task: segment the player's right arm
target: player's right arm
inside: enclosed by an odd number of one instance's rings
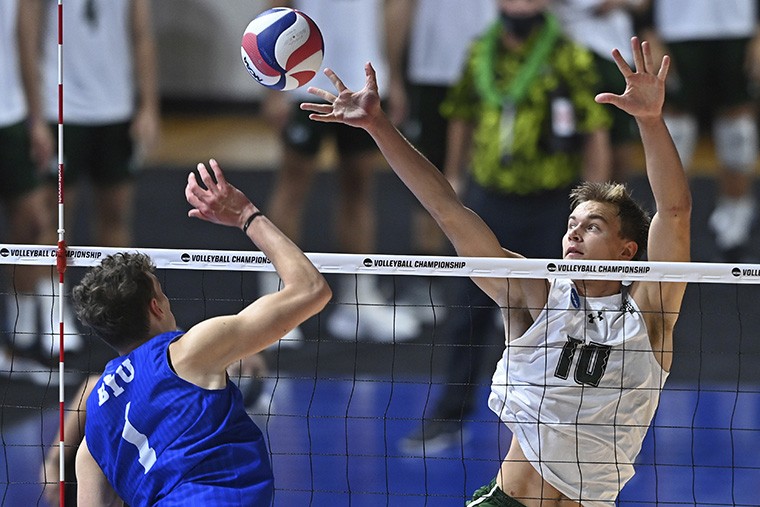
[[[106,478],[101,469],[90,453],[85,438],[80,446],[76,458],[77,496],[77,505],[81,507],[121,507],[125,504],[118,496]]]
[[[520,257],[503,249],[494,234],[481,218],[462,203],[445,177],[418,151],[401,135],[381,109],[374,69],[368,62],[365,67],[366,85],[360,92],[349,91],[336,75],[329,68],[325,72],[337,88],[338,95],[311,87],[310,92],[327,101],[327,104],[303,104],[301,108],[315,112],[309,117],[316,121],[337,122],[365,129],[373,138],[394,171],[436,221],[453,245],[460,256],[471,257]],[[502,279],[474,278],[479,287],[498,303],[504,303],[506,281]]]

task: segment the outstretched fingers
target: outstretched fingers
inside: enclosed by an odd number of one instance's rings
[[[214,178],[219,186],[223,186],[227,183],[221,168],[216,160],[212,158],[209,160],[209,164],[213,172]]]
[[[329,68],[325,68],[324,73],[328,78],[332,82],[339,94],[348,88],[345,85],[342,81],[333,70]]]
[[[198,172],[206,188],[213,192],[216,189],[217,183],[211,175],[205,164],[199,163],[197,166]],[[210,164],[213,170],[214,164]]]
[[[300,105],[300,110],[310,111],[313,113],[308,116],[312,120],[320,122],[330,122],[335,121],[335,117],[333,114],[333,108],[332,104],[304,103]]]
[[[633,54],[634,60],[634,68],[636,72],[646,72],[646,67],[642,51],[642,47],[637,36],[631,37],[631,49]]]
[[[655,66],[650,45],[648,41],[643,41],[641,46],[642,50],[645,68],[645,72],[653,72]]]
[[[670,67],[670,58],[667,54],[663,58],[657,75],[659,80],[665,81]]]
[[[303,103],[299,106],[301,110],[310,111],[317,113],[324,114],[328,114],[333,111],[333,107],[331,104],[313,103]]]
[[[621,73],[625,78],[627,78],[634,73],[620,52],[616,47],[612,52],[613,59]]]
[[[307,90],[310,94],[314,95],[322,99],[330,104],[334,103],[337,98],[334,94],[320,88],[313,87],[309,87]]]
[[[639,73],[645,73],[654,74],[657,67],[653,56],[651,45],[648,41],[640,41],[639,38],[635,36],[631,38],[631,47],[634,57],[635,71]],[[661,73],[663,69],[661,65],[657,75],[662,78]],[[667,74],[667,69],[665,69],[665,74]]]
[[[378,89],[376,75],[376,71],[370,62],[365,62],[365,84],[366,88],[375,91],[379,90]]]
[[[185,196],[187,201],[193,208],[188,212],[188,216],[198,218],[203,215],[199,209],[203,204],[203,190],[198,183],[196,178],[195,173],[191,172],[188,176],[188,181],[185,190]],[[198,164],[199,166],[203,164]]]

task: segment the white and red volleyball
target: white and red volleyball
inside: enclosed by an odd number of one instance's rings
[[[322,35],[315,22],[302,12],[294,9],[280,7],[267,10],[263,12],[250,22],[244,32],[241,45],[241,56],[246,69],[254,79],[266,87],[283,91],[291,90],[304,85],[314,77],[322,64],[324,47]]]

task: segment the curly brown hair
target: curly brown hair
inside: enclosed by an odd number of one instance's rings
[[[590,201],[612,204],[617,207],[619,217],[621,221],[621,237],[636,242],[639,247],[632,260],[638,260],[642,258],[647,248],[648,233],[651,220],[650,216],[632,196],[627,187],[620,183],[614,183],[584,182],[573,189],[570,194],[571,211],[582,203]]]
[[[115,350],[120,351],[136,343],[141,343],[150,338],[148,310],[151,299],[155,296],[153,281],[150,275],[155,273],[155,267],[148,255],[137,253],[118,253],[106,257],[100,265],[90,270],[72,292],[72,299],[77,316],[84,325],[88,326],[102,339]]]

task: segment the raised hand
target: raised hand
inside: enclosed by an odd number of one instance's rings
[[[366,80],[364,88],[357,92],[352,91],[346,87],[339,77],[330,69],[325,69],[325,73],[334,85],[338,95],[321,89],[310,87],[308,92],[322,99],[328,103],[302,103],[300,107],[304,110],[313,112],[308,118],[317,121],[324,122],[343,123],[347,125],[366,129],[374,120],[382,115],[380,100],[375,71],[370,62],[365,67]]]
[[[206,188],[202,187],[197,181],[194,173],[190,173],[185,191],[186,199],[193,208],[188,212],[188,216],[197,218],[218,224],[236,227],[241,227],[244,221],[255,209],[250,200],[239,190],[227,182],[217,161],[211,158],[209,164],[213,173],[213,177],[204,164],[200,162],[197,166],[201,179]]]
[[[663,57],[658,70],[653,60],[651,48],[647,41],[640,42],[637,37],[632,37],[631,42],[634,59],[635,71],[630,68],[617,49],[613,50],[612,55],[621,73],[626,79],[626,88],[622,95],[610,93],[602,93],[596,96],[596,102],[611,104],[639,119],[661,116],[665,95],[665,82],[670,64],[670,59],[667,55]]]

